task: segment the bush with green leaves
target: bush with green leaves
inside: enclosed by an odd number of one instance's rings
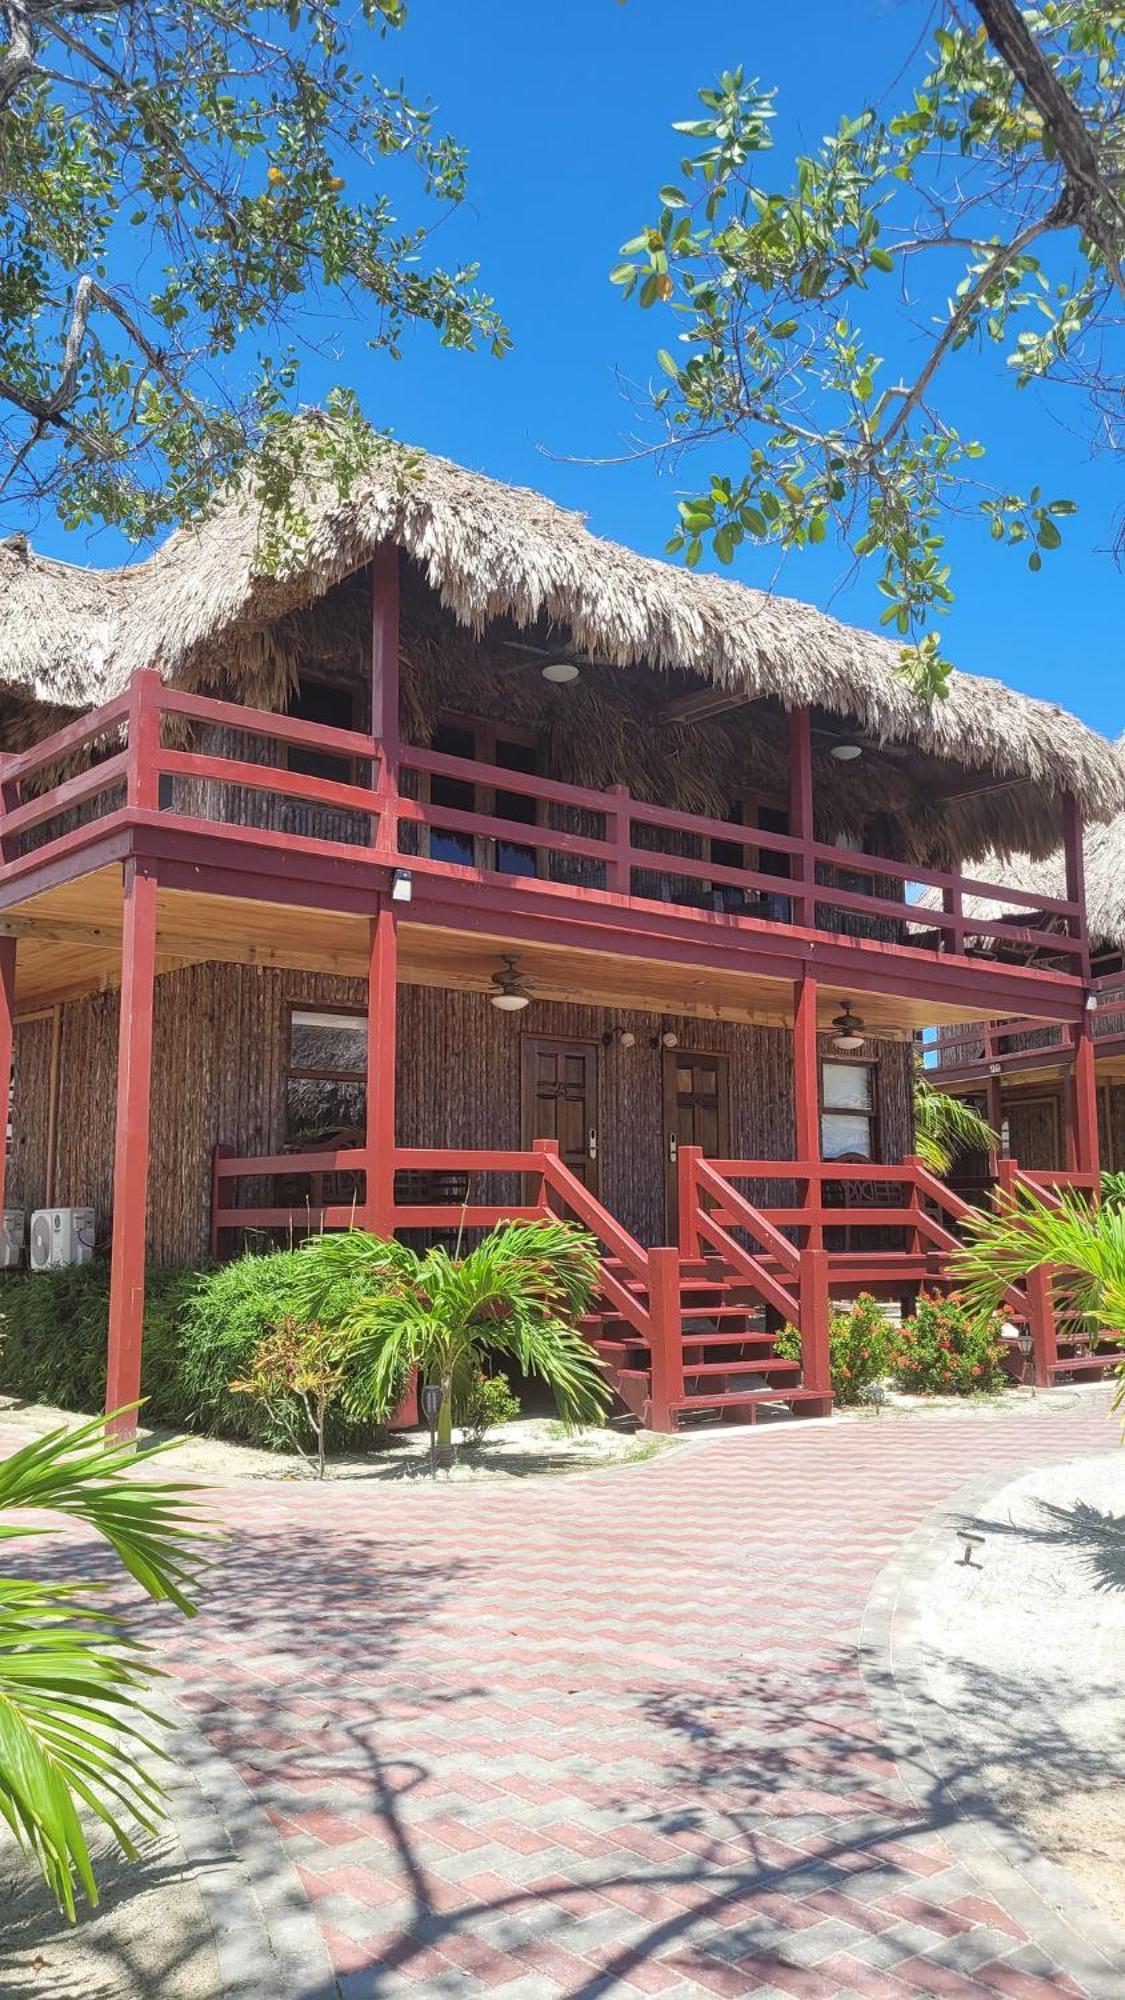
[[[993,1313],[975,1310],[956,1294],[943,1297],[920,1294],[914,1314],[904,1321],[890,1361],[897,1387],[909,1393],[957,1395],[990,1392],[1003,1388],[1009,1379],[1004,1365],[1007,1349],[999,1334],[999,1317]]]
[[[454,1408],[454,1419],[460,1425],[464,1444],[479,1449],[494,1428],[515,1421],[520,1415],[521,1405],[504,1373],[488,1374],[481,1372],[474,1377],[461,1400]]]
[[[109,1278],[109,1264],[98,1260],[47,1273],[13,1272],[0,1279],[0,1309],[4,1338],[0,1361],[0,1386],[6,1393],[67,1410],[96,1412],[105,1401]],[[153,1268],[147,1272],[142,1355],[142,1390],[145,1422],[189,1426],[194,1413],[185,1395],[179,1372],[180,1344],[185,1312],[199,1282],[198,1274],[182,1268]]]
[[[870,1399],[871,1388],[888,1374],[892,1331],[878,1302],[869,1293],[861,1293],[850,1310],[833,1312],[830,1319],[829,1348],[831,1386],[835,1400],[839,1405],[853,1405]],[[801,1359],[801,1339],[797,1328],[787,1324],[775,1342],[779,1356],[786,1359]]]

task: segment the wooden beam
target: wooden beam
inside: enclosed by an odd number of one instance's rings
[[[125,872],[125,920],[122,951],[113,1196],[113,1232],[109,1309],[106,1409],[112,1411],[136,1402],[140,1394],[150,1142],[151,1076],[157,916],[157,879],[138,862],[129,862]],[[133,1410],[113,1427],[122,1438],[134,1435],[138,1418]]]
[[[5,1204],[8,1155],[7,1139],[10,1117],[15,1009],[16,941],[0,939],[0,1217]]]
[[[364,1226],[377,1235],[390,1237],[394,1229],[394,1152],[396,1137],[397,916],[390,899],[384,899],[370,930],[367,1025],[367,1085]]]

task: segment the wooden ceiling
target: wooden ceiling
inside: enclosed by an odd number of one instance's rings
[[[402,983],[487,991],[503,950],[515,950],[530,987],[541,998],[765,1024],[788,1024],[793,1017],[790,982],[758,974],[723,972],[609,952],[513,943],[498,929],[495,935],[426,926],[403,909],[400,929],[399,972]],[[211,960],[365,977],[367,968],[367,924],[365,918],[204,893],[162,890],[159,899],[159,970]],[[17,1008],[24,1015],[119,984],[122,900],[120,871],[111,867],[36,896],[0,920],[0,933],[18,936]],[[967,1018],[964,1006],[943,1009],[932,1001],[863,994],[855,1003],[872,1034],[904,1038],[916,1027]],[[827,1030],[845,995],[825,987],[820,996],[820,1025]]]

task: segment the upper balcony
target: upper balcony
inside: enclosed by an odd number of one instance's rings
[[[690,970],[712,1011],[767,1019],[769,994],[811,966],[839,992],[882,996],[863,1011],[890,1031],[1014,1012],[1071,1025],[1081,1018],[1087,946],[1081,897],[1028,893],[817,837],[810,710],[773,717],[787,743],[773,805],[726,820],[541,775],[518,729],[490,728],[491,759],[463,753],[478,746],[470,724],[443,726],[427,747],[385,745],[364,732],[188,693],[143,670],[125,693],[0,765],[0,905],[4,927],[42,950],[23,994],[47,1001],[61,980],[59,953],[119,926],[120,863],[132,857],[159,873],[166,916],[161,949],[170,962],[221,952],[223,925],[244,938],[249,924],[265,959],[273,933],[293,956],[292,912],[304,910],[309,968],[329,949],[321,913],[336,913],[330,963],[348,970],[345,928],[367,918],[396,875],[404,926],[464,941],[479,959],[491,940],[509,943],[528,958],[590,951]],[[972,898],[989,900],[988,918],[969,914]],[[74,884],[97,877],[76,902]],[[925,890],[939,907],[919,907]]]

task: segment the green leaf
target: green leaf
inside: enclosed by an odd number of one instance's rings
[[[673,185],[666,185],[660,189],[659,197],[663,206],[672,209],[679,209],[687,206],[687,198],[679,188]]]

